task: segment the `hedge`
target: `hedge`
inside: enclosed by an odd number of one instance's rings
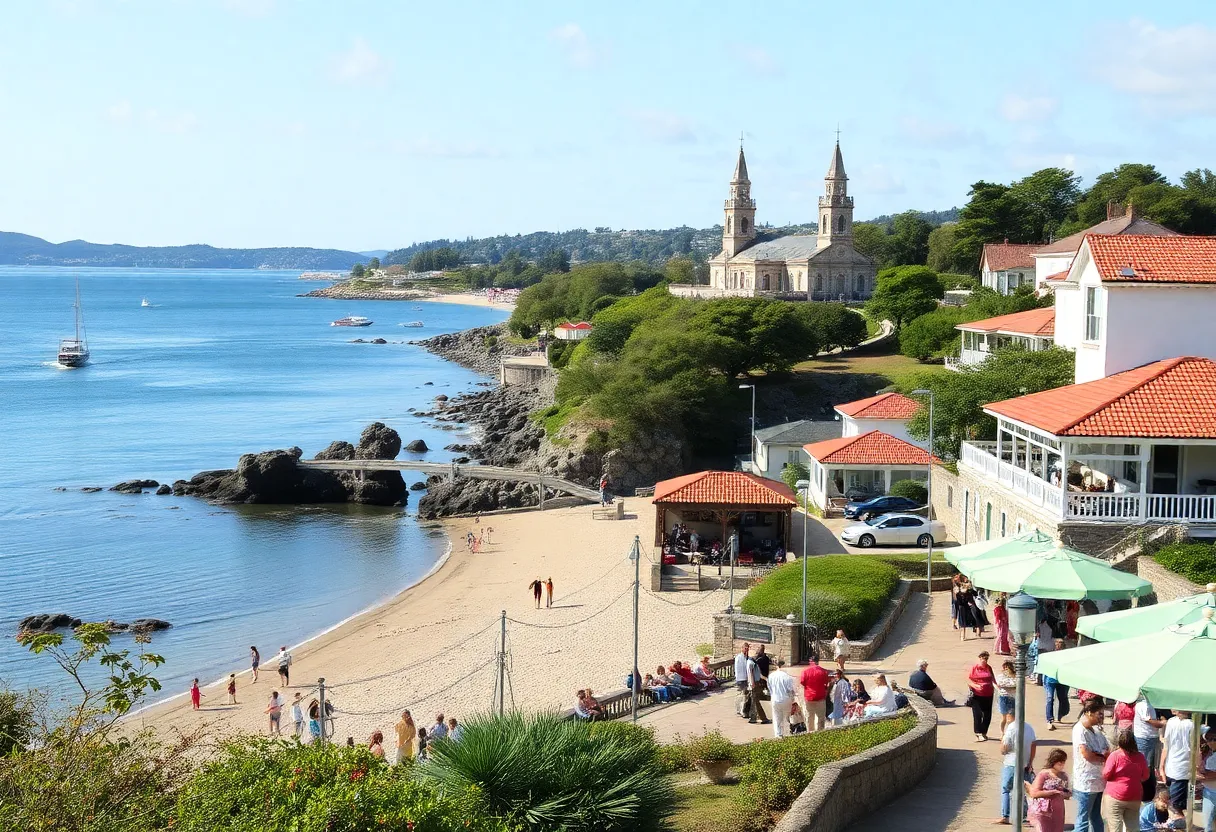
[[[1206,543],[1177,543],[1165,546],[1153,555],[1153,559],[1163,567],[1201,586],[1211,582],[1216,582],[1216,546]]]
[[[926,570],[925,566],[926,558],[925,554],[886,554],[882,555],[867,555],[861,556],[891,565],[896,568],[902,578],[913,579],[924,579]],[[933,578],[952,577],[958,570],[946,560],[940,551],[935,551],[932,563]]]
[[[807,565],[808,621],[822,632],[833,632],[839,628],[844,629],[848,638],[860,638],[875,624],[899,582],[899,572],[894,566],[869,557],[841,555],[811,558]],[[740,604],[740,610],[746,614],[783,619],[789,614],[800,615],[802,592],[802,564],[795,560],[773,571],[749,591]]]

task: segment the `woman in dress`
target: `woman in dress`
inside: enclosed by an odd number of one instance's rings
[[[259,668],[260,664],[260,654],[256,646],[250,646],[252,677],[252,682],[256,683],[258,679]]]
[[[845,703],[845,718],[860,718],[864,711],[865,706],[870,700],[870,696],[863,682],[859,677],[852,681],[852,698]]]
[[[846,705],[855,699],[855,695],[851,683],[839,669],[833,673],[834,678],[830,690],[830,695],[832,703],[832,722],[838,725],[844,722],[846,714]]]
[[[193,710],[199,710],[201,706],[201,698],[203,695],[199,686],[199,679],[195,677],[190,688],[190,697]]]
[[[968,700],[973,716],[973,730],[978,742],[987,741],[992,715],[992,707],[995,690],[995,675],[989,663],[989,653],[985,650],[979,654],[977,663],[970,669],[967,682],[970,689]]]
[[[1075,642],[1077,639],[1077,632],[1076,628],[1079,620],[1080,610],[1080,605],[1078,601],[1070,600],[1066,604],[1065,616],[1066,626],[1066,634],[1067,638]]]
[[[1030,799],[1027,819],[1030,825],[1041,832],[1063,832],[1065,824],[1065,801],[1072,796],[1068,776],[1065,770],[1067,755],[1063,750],[1056,748],[1047,754],[1046,764],[1027,788],[1027,795]],[[1135,832],[1134,826],[1129,832]]]
[[[956,573],[952,576],[951,583],[951,616],[953,629],[958,629],[958,618],[959,614],[958,603],[958,596],[961,591],[962,574]]]
[[[968,628],[977,633],[979,625],[976,616],[976,607],[974,603],[976,592],[969,582],[960,582],[958,590],[955,596],[956,628],[960,630],[962,642],[967,640],[967,632]]]
[[[318,699],[314,698],[310,703],[308,707],[308,730],[311,743],[316,741],[321,737],[321,711]]]
[[[995,624],[995,639],[994,652],[998,655],[1008,655],[1012,654],[1010,638],[1008,611],[1006,605],[1006,593],[1001,593],[995,601],[993,609],[993,620]]]

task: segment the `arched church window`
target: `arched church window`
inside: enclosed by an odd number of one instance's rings
[[[762,278],[762,290],[768,290],[770,285],[770,279],[768,274],[764,274]]]
[[[821,275],[817,274],[815,278],[815,291],[823,291],[823,279]]]
[[[845,217],[842,215],[840,215],[837,222],[838,232],[843,233],[845,228]]]
[[[858,275],[856,278],[856,292],[860,294],[864,293],[865,289],[865,279],[863,275]]]
[[[748,233],[749,227],[749,222],[747,217],[741,217],[741,232],[745,234]]]
[[[727,233],[732,233],[732,217],[727,217],[726,222],[726,229]]]
[[[821,230],[826,230],[830,231],[829,219],[827,214],[824,214],[821,224]]]

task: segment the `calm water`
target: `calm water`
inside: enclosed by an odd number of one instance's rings
[[[309,457],[334,439],[356,441],[363,426],[377,419],[439,450],[462,435],[437,429],[408,413],[408,408],[428,409],[433,395],[466,391],[481,378],[412,346],[349,344],[356,337],[402,341],[501,321],[504,312],[457,305],[306,299],[294,295],[325,284],[296,280],[297,272],[0,268],[0,676],[9,685],[53,685],[61,678],[45,659],[31,657],[10,638],[21,616],[62,611],[89,620],[159,617],[175,624],[152,643],[169,660],[158,675],[173,694],[197,676],[209,681],[246,662],[248,646],[255,643],[267,658],[283,643],[296,643],[391,595],[426,573],[444,548],[444,538],[413,520],[413,510],[366,508],[216,507],[188,497],[80,493],[81,486],[106,486],[135,477],[170,482],[210,468],[233,467],[242,452],[299,445]],[[92,362],[80,370],[59,370],[53,362],[58,341],[72,332],[72,296],[79,275]],[[330,320],[362,314],[376,323],[363,329],[329,327]],[[424,320],[424,330],[397,326],[407,320]],[[442,461],[452,455],[436,449],[425,457]]]

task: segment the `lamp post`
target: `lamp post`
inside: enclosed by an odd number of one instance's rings
[[[751,433],[750,456],[751,473],[756,474],[756,454],[755,431],[755,413],[756,393],[754,384],[740,384],[739,389],[750,389],[752,398],[751,407],[751,417],[750,421]]]
[[[735,564],[737,559],[739,543],[738,533],[731,535],[728,541],[728,548],[730,560],[730,571],[729,602],[727,612],[729,614],[734,614],[735,610],[733,603],[734,577]]]
[[[934,390],[921,388],[912,391],[914,395],[929,395],[929,418],[928,446],[929,458],[928,462],[927,499],[928,504],[926,514],[926,519],[932,519],[932,485],[934,438]],[[927,584],[926,591],[927,597],[931,597],[932,587],[932,561],[934,546],[932,535],[930,533],[927,560]]]
[[[809,494],[810,480],[798,480],[795,485],[803,495],[803,536],[801,558],[802,587],[801,600],[801,630],[803,643],[805,647],[807,636],[806,632],[807,618],[807,529],[809,518]]]
[[[1023,775],[1024,761],[1025,701],[1025,688],[1028,648],[1037,633],[1037,601],[1022,591],[1007,599],[1006,608],[1008,613],[1010,636],[1016,650],[1014,664],[1016,680],[1014,757],[1016,762],[1014,784],[1013,829],[1020,829],[1024,818],[1024,803],[1025,783]]]

